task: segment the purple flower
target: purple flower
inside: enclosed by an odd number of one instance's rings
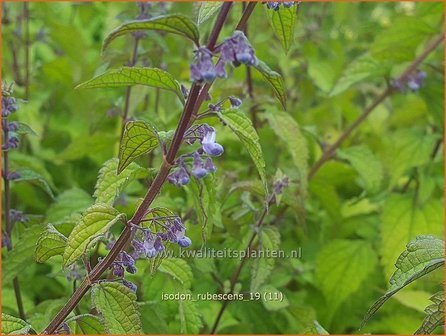
[[[280,2],[266,2],[267,8],[270,9],[277,10],[275,11],[279,10],[280,6]]]
[[[181,238],[178,242],[178,244],[179,246],[184,248],[189,247],[192,243],[191,239],[185,236],[186,237]]]
[[[17,106],[16,99],[13,97],[2,97],[2,117],[5,117],[10,116],[8,115],[17,111]]]
[[[133,283],[125,279],[122,279],[122,282],[124,286],[128,288],[134,292],[138,291],[137,290],[137,286]]]
[[[12,172],[8,173],[7,178],[9,180],[16,180],[20,178],[21,176],[19,172],[15,171],[16,172]]]
[[[13,222],[19,222],[23,223],[27,222],[27,218],[24,215],[22,211],[19,211],[14,209],[10,209],[9,211],[10,221]]]
[[[160,252],[164,250],[165,248],[162,242],[161,236],[158,234],[156,238],[154,243],[154,247],[157,252]]]
[[[204,177],[207,175],[207,171],[204,167],[203,161],[202,160],[200,156],[196,151],[193,155],[194,155],[194,157],[192,169],[192,173],[195,177],[199,179]]]
[[[8,131],[14,132],[17,131],[18,127],[18,126],[17,122],[12,122],[8,124],[7,127]]]
[[[190,68],[191,74],[191,80],[202,82],[200,81],[212,82],[216,78],[217,74],[215,70],[214,65],[212,61],[212,53],[206,48],[201,48],[196,51],[196,57],[197,61],[195,64],[191,64]]]
[[[208,104],[209,111],[210,110],[214,112],[220,112],[221,110],[221,104]]]
[[[219,144],[215,142],[216,134],[214,130],[213,131],[206,133],[201,142],[203,150],[208,154],[214,156],[219,156],[224,152],[224,148]]]
[[[179,169],[173,173],[169,174],[167,178],[170,183],[180,187],[189,183],[190,179],[189,175],[187,171],[183,165],[181,165]]]
[[[282,194],[284,189],[287,187],[288,187],[289,182],[289,178],[286,176],[281,179],[277,180],[273,185],[273,187],[274,193],[278,194]]]
[[[69,271],[67,275],[66,276],[67,280],[70,281],[76,280],[80,280],[82,279],[82,275],[80,274],[76,265],[77,264],[73,264],[73,265],[69,267]]]
[[[3,230],[2,232],[2,247],[6,247],[9,251],[10,250],[12,246],[11,247],[11,242],[9,238]]]
[[[233,62],[234,65],[244,64],[247,65],[257,65],[258,61],[255,55],[254,49],[252,48],[243,32],[239,31],[235,31],[232,37],[225,40],[222,45],[221,50],[221,60],[225,63]]]
[[[115,261],[112,265],[112,272],[115,276],[120,278],[124,276],[124,268],[121,263]]]
[[[231,107],[237,109],[235,108],[239,108],[241,106],[242,102],[241,100],[235,97],[231,96],[230,95],[229,100],[231,104]]]
[[[13,135],[9,135],[7,140],[5,144],[4,142],[2,145],[2,150],[14,149],[18,147],[19,143],[19,139],[17,136]]]
[[[208,172],[213,173],[216,171],[216,168],[212,161],[213,160],[209,157],[208,157],[205,162],[204,167]]]

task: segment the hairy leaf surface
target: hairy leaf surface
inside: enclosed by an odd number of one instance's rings
[[[386,293],[369,309],[362,324],[364,325],[388,299],[400,290],[412,282],[421,277],[443,265],[444,265],[444,241],[431,236],[418,236],[416,239],[408,244],[405,251],[398,258],[395,265],[397,269],[392,276],[390,280],[390,287]]]
[[[104,51],[114,39],[125,34],[139,31],[152,30],[164,31],[186,37],[193,41],[196,44],[198,44],[199,38],[199,32],[195,23],[186,16],[179,14],[160,16],[151,19],[127,22],[118,27],[108,34],[103,43],[103,49]]]
[[[197,21],[198,25],[200,25],[209,19],[216,14],[217,11],[219,10],[223,3],[222,2],[212,1],[205,1],[201,3],[198,15],[198,19]]]
[[[145,177],[149,174],[148,170],[141,167],[133,162],[119,175],[117,173],[119,162],[120,161],[116,158],[106,161],[99,172],[99,175],[96,183],[94,197],[96,197],[96,202],[109,205],[113,205],[116,198],[129,183],[136,179]]]
[[[42,233],[37,241],[35,251],[35,261],[42,263],[54,256],[59,255],[63,255],[66,245],[67,238],[62,234],[58,231],[50,223],[46,230]]]
[[[64,266],[66,267],[72,264],[86,252],[96,240],[108,231],[110,227],[119,221],[124,219],[124,215],[119,213],[117,210],[105,204],[97,203],[90,207],[84,212],[80,221],[75,227],[68,238],[66,247],[64,253]]]
[[[154,127],[143,121],[131,121],[126,123],[124,133],[120,144],[119,153],[119,164],[117,170],[118,175],[138,157],[144,154],[146,154],[154,150],[159,144],[158,136]]]
[[[266,82],[268,82],[272,88],[275,96],[280,102],[283,108],[286,109],[286,92],[284,82],[282,76],[278,73],[272,70],[263,62],[259,60],[257,65],[255,67],[262,75]]]
[[[219,116],[228,127],[234,132],[245,147],[250,155],[257,169],[263,184],[266,196],[268,193],[268,189],[266,177],[265,163],[257,132],[254,128],[250,119],[242,112],[238,110],[227,110],[219,114]]]
[[[191,267],[188,264],[184,259],[176,258],[165,258],[159,267],[159,271],[160,271],[169,275],[174,279],[180,283],[185,289],[189,289],[191,287],[192,281],[193,276]]]
[[[21,319],[12,316],[7,314],[2,313],[1,322],[1,333],[4,334],[29,334],[32,329],[31,325]]]
[[[331,309],[335,310],[352,294],[359,289],[362,283],[373,270],[377,263],[377,257],[371,245],[365,241],[357,240],[335,240],[324,246],[317,256],[315,272],[316,280],[322,291]]]
[[[102,317],[105,325],[106,332],[110,334],[142,334],[140,317],[136,301],[136,294],[122,284],[115,282],[103,282],[93,285],[91,292],[92,302]]]
[[[105,88],[122,87],[137,85],[143,85],[151,87],[163,89],[175,93],[182,102],[184,102],[184,96],[181,90],[180,85],[171,74],[163,70],[157,68],[127,67],[122,67],[118,69],[111,69],[75,87],[78,89]]]
[[[265,8],[269,18],[269,20],[274,32],[278,38],[282,46],[287,53],[293,43],[294,37],[294,31],[297,14],[296,13],[296,7],[294,6],[287,8],[281,5],[278,10],[272,10]]]

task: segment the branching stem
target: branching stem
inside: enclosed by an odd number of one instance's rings
[[[163,162],[157,175],[151,185],[142,202],[129,222],[137,226],[144,217],[153,201],[159,193],[169,173],[178,151],[182,143],[184,135],[188,128],[194,112],[199,109],[201,103],[198,99],[201,87],[198,83],[193,83],[181,117],[173,138],[172,143],[167,154],[164,158]],[[131,225],[126,225],[120,236],[106,257],[99,263],[92,270],[82,282],[69,300],[48,325],[43,332],[45,334],[53,334],[63,322],[70,312],[73,310],[95,281],[99,280],[102,275],[111,265],[119,253],[127,244],[131,236]],[[209,41],[207,45],[213,46],[215,43],[226,19],[232,4],[231,2],[225,2],[222,7],[218,18],[211,34],[212,40]],[[249,18],[244,15],[245,22]]]

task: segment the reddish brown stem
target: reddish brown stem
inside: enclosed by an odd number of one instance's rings
[[[198,102],[198,95],[200,91],[200,86],[194,82],[191,89],[178,125],[168,152],[158,173],[151,185],[142,202],[129,222],[138,225],[144,217],[151,204],[158,194],[168,175],[174,160],[183,140],[184,134],[186,132],[194,111]],[[131,226],[127,224],[120,236],[107,256],[98,264],[93,269],[83,281],[66,304],[58,313],[43,332],[45,334],[53,334],[63,322],[68,315],[76,306],[87,292],[93,283],[98,280],[105,271],[110,267],[112,263],[127,244],[131,236]],[[220,15],[215,25],[220,31],[227,16],[231,3],[225,3],[222,7],[221,12],[227,13],[224,16]],[[215,40],[218,35],[216,34]]]

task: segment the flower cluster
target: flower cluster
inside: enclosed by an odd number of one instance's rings
[[[7,151],[5,150],[13,149],[17,148],[19,144],[19,138],[15,132],[18,128],[18,124],[15,122],[9,122],[7,118],[13,113],[14,113],[18,110],[16,99],[6,94],[2,94],[2,128],[4,135],[4,140],[2,144],[2,150]]]
[[[423,85],[426,77],[426,73],[424,71],[417,69],[417,70],[413,72],[408,75],[405,81],[398,80],[394,80],[392,83],[393,88],[394,88],[404,93],[406,93],[408,89],[414,93],[418,91]]]
[[[288,187],[289,183],[289,178],[286,176],[284,176],[284,177],[278,180],[273,183],[273,190],[275,194],[279,194],[279,195],[283,193],[284,189]]]
[[[267,8],[270,9],[277,11],[279,10],[281,5],[283,5],[283,7],[288,8],[292,7],[294,5],[298,5],[302,2],[300,1],[292,1],[290,2],[264,2],[262,3],[266,4]]]
[[[191,80],[199,82],[203,82],[204,81],[209,83],[213,81],[217,78],[226,78],[227,74],[225,68],[225,64],[232,63],[235,67],[241,64],[250,65],[256,65],[258,61],[255,55],[254,49],[252,48],[243,32],[239,31],[235,31],[232,37],[226,39],[218,49],[220,53],[220,59],[215,66],[212,60],[213,53],[208,49],[204,47],[195,50],[195,56],[196,62],[190,65],[191,76]]]
[[[7,152],[10,150],[18,148],[19,144],[19,138],[16,132],[18,129],[18,122],[9,122],[9,117],[18,110],[17,102],[15,98],[11,96],[12,92],[12,85],[8,86],[3,82],[2,91],[2,126],[3,136],[2,151]],[[2,178],[6,181],[12,181],[21,178],[20,172],[14,171],[9,171],[9,166],[2,170]],[[11,223],[18,222],[27,222],[22,212],[10,208],[9,214]]]
[[[191,145],[198,141],[201,145],[201,147],[192,153],[182,155],[178,160],[178,168],[172,173],[167,178],[170,183],[180,187],[189,183],[191,174],[198,179],[204,178],[209,173],[214,173],[216,169],[210,156],[219,156],[223,154],[225,148],[216,142],[216,133],[214,128],[206,124],[201,124],[191,127],[185,134],[185,142]],[[191,159],[192,163],[190,167],[186,164],[186,160]]]
[[[133,275],[137,272],[136,263],[136,259],[148,259],[153,258],[164,250],[167,243],[173,243],[178,245],[183,248],[189,247],[192,243],[191,239],[186,236],[186,229],[181,219],[172,213],[165,211],[166,215],[147,218],[141,222],[150,223],[147,227],[143,227],[132,224],[132,239],[131,244],[133,248],[133,252],[129,253],[125,251],[121,251],[110,267],[113,275],[120,279],[125,286],[134,291],[137,289],[136,285],[124,278],[126,272]],[[107,245],[107,249],[111,249],[115,242],[112,237]],[[151,214],[150,210],[147,214]]]

